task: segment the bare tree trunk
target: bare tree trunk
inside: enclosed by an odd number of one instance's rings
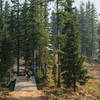
[[[76,80],[74,78],[74,83],[73,86],[74,84],[73,90],[74,88],[74,92],[76,92]]]
[[[36,71],[36,50],[34,48],[34,74]]]
[[[41,70],[41,49],[39,47],[39,66]]]
[[[61,74],[61,69],[60,58],[60,54],[58,54],[58,78],[57,87],[60,88],[61,86],[60,77],[61,79],[60,72]]]
[[[20,65],[19,67],[20,57],[20,42],[19,29],[19,0],[17,2],[17,75],[19,75],[19,69]]]
[[[45,64],[45,77],[47,74],[47,64]]]
[[[41,72],[43,72],[43,58],[42,51],[40,51],[40,58],[41,56],[40,61],[40,67],[41,65],[40,69],[41,67]]]
[[[36,70],[36,50],[34,48],[33,53],[33,63],[32,63],[33,75],[35,75],[35,70],[36,72],[35,68]]]
[[[45,73],[47,73],[48,69],[47,68],[47,64],[45,64]]]
[[[34,51],[33,49],[33,53],[32,62],[32,72],[34,76]]]
[[[25,70],[26,72],[27,64],[27,59],[25,59]]]
[[[95,56],[93,55],[94,51],[93,53],[94,50],[94,46],[93,48],[94,44],[93,46],[94,40],[94,24],[92,20],[92,33],[91,46],[91,57]]]
[[[17,75],[19,75],[19,59],[20,61],[19,55],[17,55]]]
[[[59,0],[56,1],[57,6],[56,4],[57,9],[56,7],[57,11],[57,16],[56,14],[57,18],[57,49],[60,50],[60,43],[58,38],[59,30],[59,16],[58,12],[59,6]],[[60,54],[58,52],[58,78],[57,87],[60,88],[61,87],[60,78],[61,69],[60,62]]]
[[[18,35],[17,40],[17,75],[19,75],[19,73],[20,67],[19,69],[20,65],[20,40]]]

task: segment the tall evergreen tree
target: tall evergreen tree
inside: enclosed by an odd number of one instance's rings
[[[86,55],[87,53],[86,54],[87,50],[87,43],[88,39],[86,38],[88,38],[86,34],[87,34],[86,30],[86,26],[85,23],[86,25],[86,20],[85,15],[86,17],[85,13],[84,4],[83,1],[80,6],[80,11],[78,19],[79,17],[78,21],[79,19],[79,30],[81,34],[80,36],[81,36],[80,40],[81,38],[81,51],[83,55]]]
[[[3,6],[3,2],[4,1],[0,0],[0,36],[3,30],[3,22],[4,24],[3,19],[3,8],[2,10]]]
[[[98,52],[97,52],[99,59],[100,57],[100,22],[99,22],[97,31],[98,35]]]
[[[0,23],[0,27],[1,25],[0,30],[1,34],[0,35],[0,76],[2,81],[2,78],[5,83],[4,77],[6,77],[4,76],[8,77],[14,63],[14,58],[13,54],[14,56],[13,49],[13,43],[11,39],[8,31],[8,26],[7,28],[8,24],[8,15],[10,14],[6,15],[5,12],[9,13],[9,12],[8,8],[9,9],[8,5],[9,5],[6,1],[6,4],[3,11],[2,7],[3,9],[3,6],[2,1],[0,5],[1,5],[0,19],[3,20],[1,22],[3,23]]]
[[[65,7],[64,5],[65,15],[66,16],[65,19],[66,17],[64,31],[66,35],[66,41],[64,49],[64,56],[63,61],[64,67],[64,71],[63,75],[64,81],[65,82],[67,87],[73,87],[73,88],[75,92],[77,87],[76,84],[77,82],[81,83],[85,83],[87,81],[87,77],[86,75],[87,71],[84,69],[83,65],[84,59],[80,54],[80,48],[79,37],[79,33],[77,27],[76,18],[74,17],[73,10],[72,6],[73,0],[66,0],[65,4],[64,2]]]
[[[92,27],[91,32],[91,57],[95,57],[97,53],[98,43],[97,45],[98,40],[97,33],[97,14],[96,9],[93,3],[91,5],[91,29]]]
[[[16,33],[15,31],[16,41],[16,50],[17,64],[17,75],[19,75],[19,71],[20,61],[20,55],[21,57],[20,53],[21,55],[20,48],[21,46],[20,45],[21,41],[20,43],[21,39],[21,35],[20,28],[20,14],[19,16],[20,12],[20,4],[19,0],[12,0],[11,1],[13,4],[12,8],[13,6],[13,11],[16,17],[16,21],[15,25],[16,23],[15,27],[17,27],[15,29]]]
[[[8,2],[8,1],[5,2],[4,13],[4,20],[7,21],[9,17],[10,13],[10,6]]]
[[[56,22],[57,30],[57,39],[56,37],[57,41],[57,50],[60,50],[60,42],[58,37],[59,33],[59,1],[61,0],[56,0],[56,11],[57,9],[56,14],[56,18],[57,24]],[[61,74],[61,68],[60,64],[61,66],[60,55],[58,52],[58,76],[57,87],[60,88],[61,86],[60,78]]]
[[[29,33],[28,35],[29,29],[29,14],[28,16],[29,12],[29,5],[27,0],[25,0],[24,4],[23,5],[20,17],[21,17],[21,26],[22,38],[23,42],[22,40],[22,46],[21,44],[22,48],[22,57],[23,55],[25,60],[25,64],[26,68],[25,66],[26,69],[27,65],[29,59],[31,55],[30,43],[28,42],[30,42],[29,39]],[[28,52],[27,53],[27,51],[28,51]]]
[[[30,29],[29,28],[30,37],[29,35],[31,50],[32,50],[33,58],[32,56],[33,60],[32,63],[33,61],[33,69],[34,71],[34,67],[36,66],[36,49],[40,46],[42,42],[41,39],[44,40],[44,34],[42,33],[44,33],[43,29],[44,31],[43,27],[43,23],[42,25],[40,17],[41,13],[39,12],[43,9],[39,9],[41,3],[36,0],[32,0],[30,3],[29,16],[29,23],[30,21],[29,25]]]

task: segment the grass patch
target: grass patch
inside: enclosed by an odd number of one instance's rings
[[[9,94],[9,90],[5,88],[0,87],[0,100],[5,100],[6,96],[10,95]]]
[[[96,96],[96,98],[100,100],[100,96]]]
[[[82,100],[82,97],[80,96],[78,96],[76,100]]]

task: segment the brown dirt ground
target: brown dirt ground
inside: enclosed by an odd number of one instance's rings
[[[8,98],[7,96],[7,100],[45,100],[45,94],[43,92],[36,90],[34,91],[20,91],[10,92]]]
[[[84,63],[85,68],[87,68],[89,72],[89,75],[94,79],[89,80],[93,83],[94,82],[96,82],[100,84],[100,61],[98,61],[92,60],[94,61],[89,60],[92,62],[88,63],[90,62],[85,62],[85,65]],[[97,88],[96,88],[94,92],[92,94],[95,96],[99,96],[99,98],[95,100],[100,100],[100,87],[99,87]]]

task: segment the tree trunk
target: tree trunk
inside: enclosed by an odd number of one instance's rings
[[[33,75],[35,75],[35,70],[36,72],[35,68],[36,70],[36,50],[34,48],[33,53],[33,66],[32,64],[33,70]]]
[[[27,64],[27,59],[25,59],[25,70],[26,72]]]
[[[57,87],[60,88],[61,86],[60,79],[61,67],[59,63],[58,68],[58,78]]]
[[[36,50],[34,50],[34,74],[36,71]]]
[[[47,64],[45,64],[45,77],[47,73]]]
[[[17,48],[17,75],[19,75],[19,70],[20,64],[19,66],[20,58],[20,48],[19,50],[20,46],[19,37],[17,39],[18,44],[16,45],[18,45]]]
[[[41,64],[41,72],[43,72],[43,56],[41,51],[41,62],[40,60]]]
[[[58,36],[59,32],[59,16],[58,12],[59,8],[59,0],[56,0],[56,5],[57,13],[56,17],[57,15],[57,49],[60,50],[60,44]],[[60,54],[58,52],[58,78],[57,87],[60,88],[61,87],[60,80],[61,67],[60,66]]]
[[[39,48],[39,66],[41,70],[41,48]]]
[[[74,84],[73,82],[74,87],[73,88],[75,93],[76,91],[76,80],[74,78]]]
[[[32,64],[32,72],[34,76],[34,51],[33,49],[33,53]]]
[[[19,75],[19,69],[20,65],[19,67],[20,57],[20,42],[19,29],[19,0],[17,2],[17,31],[16,29],[17,33],[17,75]]]
[[[91,46],[91,57],[93,57],[93,51],[94,47],[93,49],[94,44],[93,46],[94,40],[94,24],[92,19],[92,33]]]

